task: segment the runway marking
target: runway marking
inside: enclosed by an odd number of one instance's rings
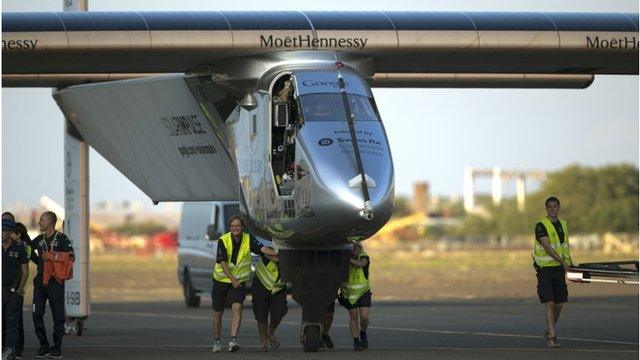
[[[454,331],[448,330],[417,329],[413,328],[384,327],[382,326],[369,326],[369,329],[407,332],[458,335],[486,336],[495,337],[515,338],[542,339],[542,336],[521,334],[511,334],[484,332]],[[151,317],[158,317],[187,319],[204,320],[210,320],[212,317],[185,315],[162,314],[154,313],[105,311],[95,311],[92,313],[111,315]],[[571,341],[597,343],[638,346],[639,343],[612,340],[579,338],[569,337],[558,337],[558,339]],[[282,321],[281,324],[300,326],[300,322]],[[349,324],[337,324],[335,323],[331,325],[334,327],[348,328]],[[253,319],[247,319],[245,320],[256,321]]]
[[[369,351],[385,351],[410,350],[418,351],[435,350],[453,350],[462,351],[471,350],[475,351],[479,350],[496,351],[518,351],[559,352],[577,352],[608,353],[637,353],[637,350],[617,350],[595,349],[577,349],[561,348],[557,349],[535,348],[492,347],[423,347],[401,346],[395,347],[379,347],[369,348]],[[198,348],[212,348],[209,344],[188,345],[182,344],[65,344],[65,348],[175,348],[179,349]],[[300,351],[300,346],[290,346],[282,345],[279,349],[296,351]],[[242,345],[242,349],[258,349],[260,346],[252,345]],[[342,350],[352,350],[352,346],[335,346],[335,349]],[[38,346],[28,346],[24,348],[38,348]]]

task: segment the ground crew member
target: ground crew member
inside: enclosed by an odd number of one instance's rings
[[[3,212],[2,215],[2,220],[8,219],[9,220],[16,221],[15,216],[10,212]]]
[[[545,202],[547,216],[542,218],[536,225],[535,230],[536,240],[534,244],[533,254],[537,280],[537,292],[541,303],[545,304],[546,331],[545,338],[548,347],[558,347],[559,343],[556,336],[555,327],[560,315],[563,305],[568,299],[568,293],[565,279],[566,273],[573,264],[571,259],[567,224],[565,220],[558,218],[558,213],[560,209],[560,201],[554,197],[549,197]]]
[[[371,295],[369,277],[369,258],[360,243],[354,243],[351,255],[349,271],[347,280],[341,286],[338,300],[342,306],[348,310],[350,319],[349,329],[352,337],[354,350],[361,351],[367,349],[369,345],[366,331],[369,323],[369,309],[371,305]],[[358,335],[358,324],[361,330]],[[360,318],[358,323],[358,317]]]
[[[237,337],[242,318],[242,306],[245,296],[245,283],[251,276],[251,253],[262,254],[273,256],[278,256],[273,250],[260,244],[255,238],[244,231],[244,222],[240,216],[231,216],[228,222],[230,232],[222,235],[218,242],[217,256],[213,271],[213,286],[212,290],[213,310],[213,327],[214,341],[213,352],[221,352],[220,338],[222,319],[227,297],[232,306],[231,340],[229,344],[229,352],[235,352],[240,349]]]
[[[22,223],[19,222],[15,224],[15,228],[11,234],[12,240],[17,244],[23,247],[27,255],[27,258],[30,258],[31,252],[31,246],[29,245],[31,241],[26,228]],[[24,347],[24,326],[23,311],[19,311],[18,329],[19,341],[16,349],[16,358],[21,358]],[[20,296],[20,309],[22,309],[24,301],[24,296]]]
[[[18,354],[17,350],[19,347],[19,322],[22,311],[21,300],[26,282],[28,277],[28,263],[29,259],[24,247],[14,242],[11,235],[15,227],[15,222],[9,219],[2,219],[2,245],[3,249],[2,268],[2,315],[3,359],[15,359]]]
[[[31,260],[37,264],[37,271],[34,281],[33,304],[33,321],[36,335],[41,343],[35,358],[62,358],[61,350],[65,321],[65,306],[64,301],[65,291],[65,282],[59,283],[56,279],[51,279],[46,286],[43,282],[44,266],[47,252],[68,252],[73,258],[74,252],[71,243],[66,235],[55,230],[57,218],[55,213],[48,211],[41,214],[38,224],[41,234],[32,240],[32,249]],[[54,323],[53,340],[55,346],[51,347],[47,338],[44,320],[45,306],[48,299]]]
[[[321,322],[322,324],[322,330],[321,349],[332,351],[335,347],[329,334],[330,329],[333,321],[335,309],[335,299],[327,306],[326,310],[325,315]]]
[[[280,276],[279,265],[279,258],[276,256],[270,256],[262,254],[261,258],[256,265],[252,287],[252,299],[254,316],[256,320],[261,342],[260,352],[267,352],[267,339],[274,349],[278,349],[280,344],[277,336],[275,332],[279,324],[288,311],[286,293],[286,285]],[[269,314],[271,318],[268,323]]]

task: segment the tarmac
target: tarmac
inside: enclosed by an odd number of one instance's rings
[[[182,302],[162,302],[108,303],[94,304],[82,336],[65,335],[62,353],[66,359],[269,359],[275,358],[298,359],[385,359],[542,359],[551,357],[566,359],[639,359],[639,309],[637,297],[591,298],[575,298],[570,300],[563,312],[557,329],[561,347],[557,349],[546,349],[544,341],[544,308],[534,299],[429,301],[416,302],[384,301],[375,302],[375,293],[369,330],[370,349],[360,353],[352,350],[346,311],[336,304],[336,313],[330,333],[336,346],[332,352],[303,353],[298,341],[301,308],[289,299],[289,312],[279,329],[281,348],[263,353],[258,352],[259,338],[248,298],[245,302],[242,327],[238,339],[242,349],[237,353],[228,353],[226,344],[229,340],[230,311],[225,312],[223,322],[223,353],[211,354],[212,337],[210,300],[203,300],[200,308],[186,308]],[[39,348],[33,330],[30,309],[25,306],[25,359],[31,358]],[[47,330],[51,335],[52,325],[49,309],[47,312]]]

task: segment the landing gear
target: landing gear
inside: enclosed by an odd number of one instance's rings
[[[292,296],[295,301],[302,306],[302,323],[300,331],[300,339],[304,352],[317,352],[320,346],[322,330],[321,322],[325,315],[328,305],[335,301],[338,287],[347,276],[350,253],[349,249],[321,250],[291,250],[279,249],[280,269],[284,280],[292,284]]]
[[[84,328],[84,321],[87,319],[83,317],[81,318],[67,318],[67,320],[65,324],[64,333],[68,335],[70,334],[74,334],[78,336],[81,336],[83,332]]]
[[[303,347],[303,352],[317,352],[319,349],[321,341],[321,327],[319,323],[307,323],[303,322],[301,326],[301,343]]]

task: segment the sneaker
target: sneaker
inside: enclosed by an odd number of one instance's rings
[[[229,347],[229,352],[236,352],[240,350],[240,346],[238,342],[234,340],[231,340],[228,345]]]
[[[360,334],[360,338],[361,346],[364,348],[362,349],[367,349],[369,346],[368,337],[367,339],[367,334],[361,332]]]
[[[63,357],[63,356],[59,350],[55,348],[51,350],[48,356],[48,358],[53,359],[62,359]]]
[[[333,350],[335,346],[334,345],[331,338],[328,334],[323,334],[322,337],[322,343],[323,347],[327,350]]]
[[[219,342],[215,342],[213,346],[212,352],[214,353],[218,353],[221,352],[222,348],[221,349],[221,344]]]
[[[546,343],[548,348],[556,348],[560,346],[557,337],[547,337],[547,341]]]
[[[49,348],[48,346],[44,345],[42,347],[41,345],[36,355],[33,356],[36,358],[44,358],[48,357],[49,353],[50,353]]]
[[[354,344],[353,345],[354,351],[363,351],[364,349],[360,341],[361,340],[354,340]]]

